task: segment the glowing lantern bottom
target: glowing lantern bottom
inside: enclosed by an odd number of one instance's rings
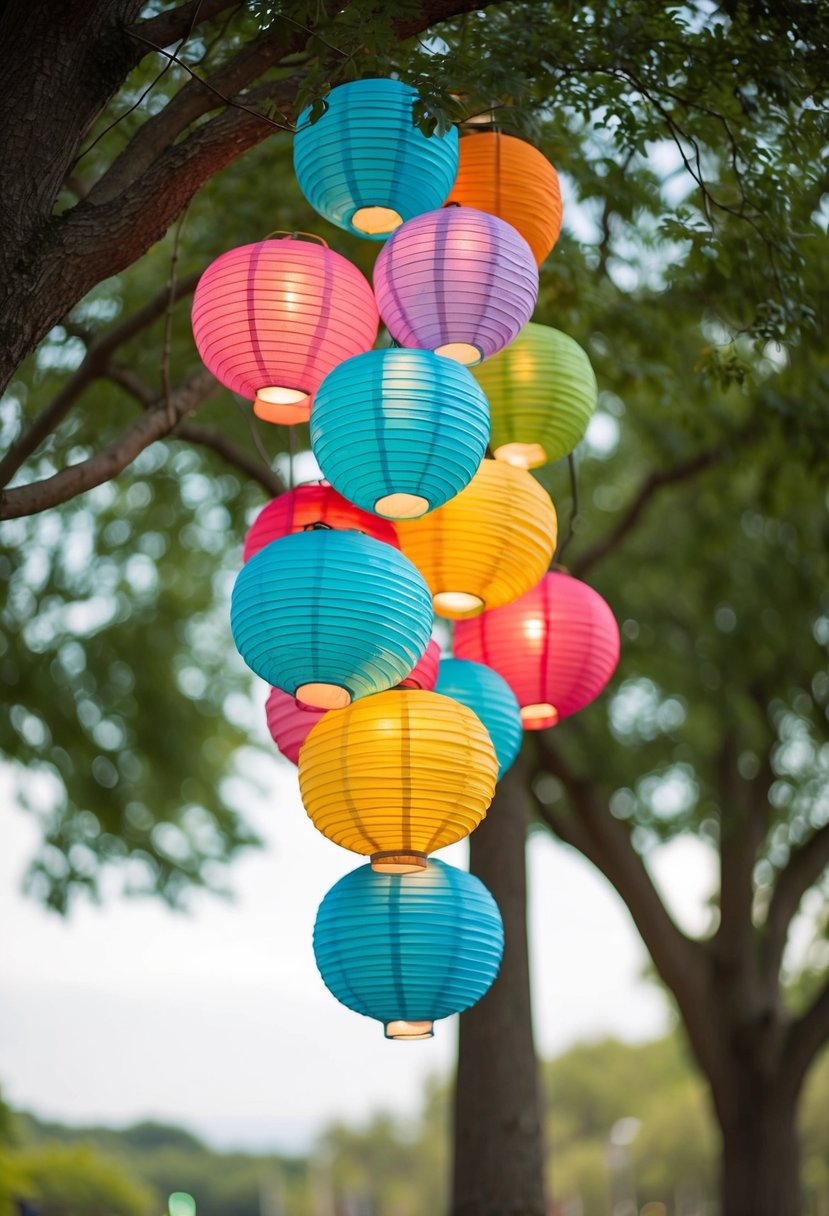
[[[430,1038],[435,1021],[471,1007],[485,994],[497,976],[503,951],[503,926],[495,900],[478,878],[432,858],[418,874],[400,875],[377,873],[368,864],[343,877],[326,895],[320,907],[314,929],[314,953],[322,979],[335,998],[354,1011],[383,1022],[387,1039],[410,1040]]]

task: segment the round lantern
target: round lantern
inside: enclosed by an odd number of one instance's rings
[[[480,663],[454,658],[443,658],[440,663],[435,691],[466,705],[482,721],[491,739],[499,766],[498,775],[499,780],[511,766],[519,753],[523,737],[522,724],[518,702],[506,681],[492,669]]]
[[[231,626],[236,646],[248,666],[267,682],[314,708],[341,708],[353,700],[394,686],[409,674],[427,647],[433,620],[428,589],[418,571],[397,549],[357,532],[317,529],[283,537],[256,553],[238,574],[231,599]]]
[[[434,692],[397,689],[360,700],[340,712],[326,715],[307,736],[299,757],[300,794],[309,816],[319,831],[340,846],[371,857],[372,868],[386,873],[408,873],[425,868],[428,853],[460,840],[476,828],[485,814],[494,794],[498,765],[490,738],[481,720],[463,704]]]
[[[435,1021],[473,1006],[488,990],[497,976],[503,952],[503,927],[498,907],[486,887],[474,876],[431,858],[424,871],[410,875],[380,874],[367,865],[349,873],[327,893],[317,913],[313,938],[315,958],[324,983],[337,1000],[356,1012],[383,1022],[387,1038],[406,1040],[431,1038]]]
[[[512,226],[492,215],[471,208],[454,206],[417,216],[396,231],[381,251],[374,268],[374,284],[380,315],[393,337],[401,346],[433,350],[465,364],[473,364],[496,353],[512,341],[531,316],[538,294],[538,270],[530,247]]]
[[[490,400],[492,433],[491,445],[497,458],[524,468],[531,468],[556,460],[572,451],[584,434],[597,402],[596,378],[586,353],[572,338],[550,327],[530,322],[511,345],[475,370],[475,377]]]
[[[390,519],[416,518],[446,502],[467,485],[482,460],[489,437],[489,411],[486,397],[468,370],[454,361],[424,350],[386,349],[361,354],[339,365],[326,377],[314,401],[310,432],[313,451],[324,474],[341,493],[358,506]]]
[[[312,124],[310,106],[300,114],[294,141],[294,167],[301,190],[312,207],[331,222],[356,235],[380,241],[405,220],[442,205],[454,182],[458,161],[458,136],[454,126],[444,134],[425,136],[413,122],[413,108],[418,99],[417,91],[400,81],[388,79],[367,79],[342,84],[327,95],[325,113]]]
[[[588,585],[563,572],[551,572],[534,588],[515,602],[455,627],[453,649],[458,657],[485,663],[503,676],[517,696],[525,729],[544,729],[587,706],[604,689],[614,672],[619,658],[619,630],[612,611],[602,597]]]
[[[378,316],[372,290],[360,270],[322,243],[290,239],[269,239],[227,251],[207,267],[196,288],[192,312],[193,336],[204,364],[227,389],[254,401],[254,413],[268,422],[293,423],[309,419],[312,396],[324,378],[340,361],[372,348],[377,332]]]
[[[489,131],[464,136],[459,143],[459,169],[448,202],[477,209],[497,216],[515,228],[530,245],[537,264],[541,264],[553,248],[561,229],[562,205],[558,176],[553,166],[541,152],[530,144],[513,136]]]
[[[435,612],[445,617],[462,619],[511,602],[541,580],[554,554],[557,532],[556,513],[549,495],[528,472],[497,461],[485,459],[467,488],[442,507],[416,521],[402,521],[396,526],[401,548],[422,573],[432,593]]]
[[[266,703],[266,718],[269,731],[281,754],[293,763],[298,765],[299,751],[307,736],[320,719],[330,711],[323,709],[314,709],[306,705],[299,704],[292,695],[272,687]],[[441,650],[434,638],[429,643],[423,655],[410,673],[396,686],[402,689],[433,689],[437,678]]]
[[[278,496],[265,506],[256,518],[246,534],[243,551],[243,561],[247,561],[264,546],[286,535],[303,531],[319,523],[337,530],[349,529],[356,530],[399,549],[396,531],[392,524],[358,508],[344,498],[326,482],[299,486]]]

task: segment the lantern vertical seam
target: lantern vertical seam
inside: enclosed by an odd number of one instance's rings
[[[400,1020],[408,1020],[408,1009],[403,981],[400,929],[400,903],[402,884],[401,879],[391,876],[388,880],[389,933],[391,945],[389,956],[392,981],[396,998],[400,1003]]]
[[[400,694],[403,698],[400,725],[400,773],[401,839],[403,847],[408,850],[413,849],[411,816],[412,810],[412,743],[410,726],[411,722],[411,701],[408,693],[404,691]]]
[[[435,305],[442,344],[450,339],[450,335],[447,322],[446,293],[446,277],[444,270],[447,259],[446,247],[447,243],[448,228],[451,221],[451,210],[441,211],[436,221],[434,235],[434,252],[433,256],[434,270],[432,279],[435,289]]]
[[[323,279],[321,296],[312,338],[308,343],[306,359],[303,369],[303,384],[297,387],[304,387],[306,379],[310,377],[319,349],[323,344],[327,336],[331,320],[331,301],[334,285],[333,260],[327,248],[322,259]]]
[[[264,249],[264,243],[257,243],[253,248],[248,266],[246,293],[246,300],[247,316],[251,340],[252,350],[262,382],[260,388],[267,387],[270,378],[260,343],[257,322],[257,313],[255,305],[256,293],[256,281],[259,263]]]

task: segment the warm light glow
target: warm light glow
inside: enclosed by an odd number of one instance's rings
[[[368,235],[375,235],[389,233],[404,223],[402,217],[398,211],[392,208],[381,206],[366,206],[358,209],[354,212],[351,221],[353,227]]]
[[[253,406],[254,414],[264,421],[286,425],[307,421],[310,415],[311,399],[306,391],[277,386],[267,386],[257,391]]]
[[[547,456],[544,447],[537,443],[508,443],[497,447],[494,452],[495,457],[513,466],[526,469],[534,468],[544,465],[547,461]]]
[[[427,862],[427,855],[419,852],[400,851],[374,853],[371,858],[371,867],[376,873],[397,874],[413,874],[425,869]]]
[[[387,1038],[399,1041],[415,1041],[427,1039],[433,1037],[433,1021],[414,1021],[396,1020],[385,1024],[385,1034]]]
[[[377,514],[390,519],[411,519],[418,518],[423,515],[429,510],[430,504],[429,500],[421,496],[402,492],[397,492],[379,498],[374,505],[374,509]]]
[[[478,615],[483,609],[485,604],[482,598],[473,594],[459,591],[446,591],[437,593],[433,597],[433,604],[436,612],[460,619]]]
[[[449,342],[434,349],[436,354],[455,360],[465,366],[472,366],[481,362],[482,354],[481,349],[472,344],[463,342]]]
[[[556,724],[559,717],[558,711],[549,703],[538,703],[524,706],[520,710],[522,722],[527,729],[545,729]]]
[[[298,706],[321,709],[341,709],[351,704],[351,695],[347,689],[335,684],[318,682],[304,684],[297,688],[295,695]]]
[[[525,637],[529,641],[539,641],[543,640],[545,632],[545,623],[543,619],[539,617],[529,617],[524,620],[522,626]]]

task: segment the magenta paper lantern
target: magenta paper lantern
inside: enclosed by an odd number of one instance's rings
[[[617,622],[607,602],[587,584],[563,572],[549,572],[534,588],[509,604],[455,624],[452,650],[457,657],[489,665],[507,681],[519,702],[523,727],[530,730],[547,728],[591,703],[607,685],[618,663],[620,644]]]
[[[453,206],[422,214],[397,228],[381,251],[374,268],[374,285],[380,314],[395,341],[404,347],[432,350],[469,365],[477,363],[507,346],[530,319],[538,293],[538,269],[530,246],[512,226],[495,216],[470,208]]]
[[[299,751],[307,736],[319,720],[329,711],[301,706],[291,694],[272,687],[266,703],[266,718],[269,731],[280,752],[294,764],[298,764]],[[440,646],[432,639],[414,669],[397,687],[407,689],[434,690],[440,663]]]
[[[268,422],[293,423],[309,419],[313,395],[326,375],[343,360],[371,349],[376,337],[379,317],[371,287],[358,269],[324,243],[278,238],[230,249],[210,264],[199,280],[193,301],[192,322],[195,341],[204,364],[227,389],[254,401],[254,413]]]
[[[352,504],[326,482],[319,482],[299,486],[278,496],[266,505],[254,520],[245,537],[242,560],[246,562],[268,543],[290,534],[303,531],[319,523],[336,530],[353,529],[400,549],[397,533],[393,524]]]

